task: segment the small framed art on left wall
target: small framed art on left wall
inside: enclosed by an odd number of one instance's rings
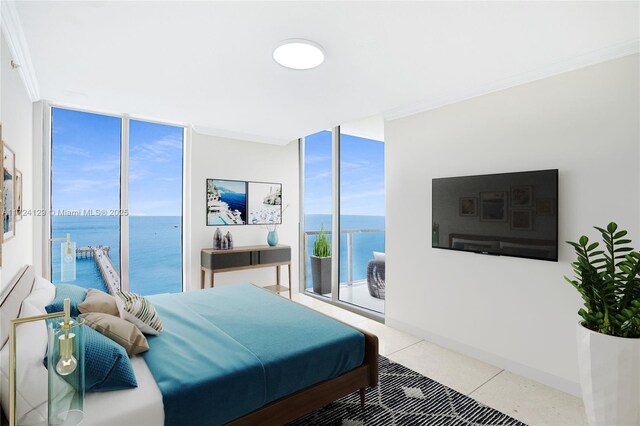
[[[16,175],[15,164],[16,160],[15,153],[7,144],[3,142],[3,168],[2,197],[3,201],[2,216],[3,242],[15,237],[15,227],[16,223],[15,208],[15,186]]]

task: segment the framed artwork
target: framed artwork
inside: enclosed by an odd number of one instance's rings
[[[478,197],[460,197],[460,208],[459,215],[463,217],[478,217]]]
[[[480,220],[487,222],[507,222],[507,191],[496,191],[494,192],[484,192],[480,193]]]
[[[533,216],[531,210],[511,210],[511,219],[510,224],[512,230],[522,230],[529,231],[533,230]]]
[[[15,184],[16,197],[15,210],[16,221],[22,220],[23,213],[23,185],[22,172],[16,169]]]
[[[2,219],[3,233],[3,241],[6,241],[15,236],[15,225],[16,221],[15,212],[15,176],[16,172],[15,167],[15,152],[7,145],[3,143],[3,209]]]
[[[282,184],[278,183],[248,182],[248,223],[253,225],[282,224]]]
[[[519,186],[513,186],[511,189],[511,206],[515,208],[533,207],[533,187],[526,185]]]
[[[555,215],[555,204],[554,199],[550,198],[541,198],[536,200],[536,215],[541,216],[551,216]]]
[[[206,216],[207,226],[242,225],[247,224],[247,181],[242,181],[215,179],[206,179]]]
[[[1,212],[4,218],[4,210],[3,205],[4,195],[3,186],[4,188],[3,179],[3,173],[0,177],[0,214]],[[3,162],[4,158],[4,154],[2,138],[2,126],[0,123],[0,171],[4,172]],[[2,250],[3,234],[0,234],[0,269],[2,266]]]

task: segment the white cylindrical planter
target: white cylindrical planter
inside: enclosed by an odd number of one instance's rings
[[[577,330],[580,375],[584,405],[590,426],[640,426],[640,338],[623,338],[606,335],[592,331],[584,327],[579,322]]]

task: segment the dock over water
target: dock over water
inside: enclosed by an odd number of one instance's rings
[[[84,258],[93,257],[107,289],[109,293],[115,296],[117,292],[121,290],[120,275],[109,256],[110,248],[109,246],[85,246],[76,249],[76,257]]]

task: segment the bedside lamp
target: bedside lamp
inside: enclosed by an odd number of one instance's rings
[[[10,403],[9,426],[16,426],[17,422],[16,415],[16,329],[19,324],[44,320],[48,322],[48,352],[47,356],[48,374],[48,425],[79,425],[84,416],[84,345],[82,324],[70,319],[70,299],[64,299],[64,312],[15,319],[10,322],[9,344],[10,354],[9,360],[10,376]],[[52,321],[61,318],[62,321]]]

